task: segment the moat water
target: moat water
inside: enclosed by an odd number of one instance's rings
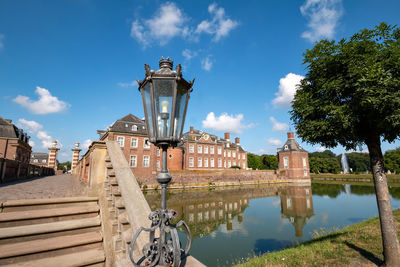
[[[190,254],[208,266],[230,266],[247,258],[267,252],[280,250],[311,239],[315,235],[315,231],[332,231],[364,220],[378,215],[374,188],[372,184],[356,185],[314,183],[310,186],[276,185],[269,185],[193,190],[172,191],[168,193],[167,208],[177,210],[179,219],[184,219],[191,229],[193,239]],[[159,192],[151,191],[146,194],[146,198],[152,210],[159,208],[161,197]],[[390,190],[393,209],[400,208],[400,186],[391,185]]]

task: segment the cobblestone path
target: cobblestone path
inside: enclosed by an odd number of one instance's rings
[[[48,176],[15,181],[3,184],[0,184],[0,201],[15,199],[25,199],[48,198],[52,198],[76,196],[86,196],[86,187],[81,183],[77,177],[67,174]]]

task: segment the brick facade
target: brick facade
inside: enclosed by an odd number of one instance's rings
[[[29,144],[29,136],[23,130],[18,128],[13,124],[11,120],[7,120],[0,117],[0,158],[3,158],[18,161],[22,163],[29,163],[31,154],[31,147]]]
[[[288,132],[288,139],[282,148],[278,149],[278,161],[279,171],[281,175],[285,175],[289,179],[295,179],[293,180],[302,179],[310,179],[309,163],[308,158],[308,152],[305,150],[295,141],[293,132]]]

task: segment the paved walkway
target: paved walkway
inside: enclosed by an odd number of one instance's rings
[[[48,198],[52,198],[76,196],[86,196],[86,186],[82,184],[75,176],[67,174],[48,176],[15,181],[3,184],[0,184],[0,201],[15,199],[25,199]]]

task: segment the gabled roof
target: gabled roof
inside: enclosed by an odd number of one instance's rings
[[[105,131],[98,131],[98,133],[101,134],[100,140],[106,133],[107,132],[115,132],[131,134],[148,135],[146,125],[144,121],[131,114],[128,114],[122,118],[117,120],[114,124]]]
[[[118,122],[118,121],[122,122],[137,123],[144,123],[144,121],[131,114],[129,114],[124,117],[116,121]]]

